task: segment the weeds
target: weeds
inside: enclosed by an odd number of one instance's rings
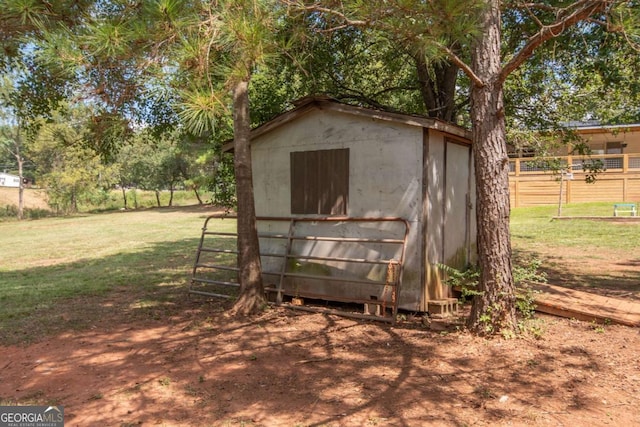
[[[529,336],[537,340],[541,339],[545,332],[544,322],[539,319],[532,318],[528,318],[522,320],[518,322],[518,329],[521,334]]]
[[[533,282],[546,282],[546,275],[540,271],[541,261],[535,258],[525,259],[514,259],[513,274],[514,283],[516,287],[516,308],[523,320],[518,323],[518,332],[530,334],[537,339],[541,337],[543,330],[540,325],[530,322],[534,316],[536,307],[535,302],[535,294],[540,293],[529,284]],[[471,266],[464,270],[459,270],[446,265],[438,264],[437,267],[447,275],[445,283],[460,292],[460,298],[463,303],[477,295],[483,295],[478,289],[478,283],[480,275],[479,267]],[[485,327],[485,332],[491,334],[495,331],[492,322],[492,312],[502,309],[498,306],[487,308],[487,312],[480,315],[479,320]],[[515,336],[515,332],[503,331],[504,338],[509,339]]]
[[[23,218],[27,220],[35,220],[49,217],[54,216],[54,213],[50,210],[38,208],[24,208],[23,211]],[[7,205],[3,208],[0,208],[0,221],[17,220],[18,214],[18,207],[14,205]]]
[[[602,324],[596,323],[595,319],[591,324],[591,328],[594,332],[602,334],[605,333],[605,324]]]
[[[443,264],[436,264],[437,267],[446,274],[446,278],[445,283],[455,289],[461,292],[460,298],[462,302],[469,300],[474,296],[479,295],[483,293],[477,290],[478,281],[480,273],[478,268],[474,266],[470,266],[464,270],[460,270]]]
[[[474,389],[474,393],[481,397],[483,400],[493,399],[497,397],[495,393],[485,386],[479,386]]]

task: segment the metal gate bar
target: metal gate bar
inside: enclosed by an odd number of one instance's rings
[[[226,288],[239,288],[239,283],[230,281],[212,279],[198,276],[200,269],[228,271],[238,271],[237,262],[235,267],[221,264],[203,263],[201,260],[203,253],[210,253],[233,254],[237,257],[237,250],[214,248],[205,247],[205,240],[207,236],[226,237],[233,237],[237,239],[237,233],[209,231],[209,220],[223,218],[226,216],[220,215],[211,215],[206,218],[203,226],[192,273],[192,277],[189,288],[189,293],[222,298],[230,298],[233,296],[216,292],[199,290],[195,288],[195,284],[205,284],[222,286]]]
[[[354,315],[354,313],[341,312],[342,315],[370,318],[394,322],[397,314],[399,294],[401,285],[409,226],[408,222],[401,218],[389,217],[379,218],[321,217],[308,218],[304,217],[258,217],[257,222],[288,222],[288,230],[286,234],[278,233],[258,233],[259,239],[272,239],[287,240],[283,253],[268,253],[261,251],[260,256],[264,258],[283,258],[277,271],[263,270],[263,276],[273,276],[277,278],[277,285],[265,286],[265,291],[276,292],[276,304],[282,304],[284,295],[345,302],[360,303],[382,307],[382,317],[375,315]],[[197,284],[208,284],[237,289],[239,285],[238,281],[210,279],[202,276],[203,271],[238,271],[237,264],[237,250],[224,249],[208,247],[205,242],[207,236],[216,237],[237,237],[237,233],[210,231],[209,220],[224,218],[236,218],[235,216],[213,215],[206,218],[194,265],[189,293],[232,299],[233,295],[196,289]],[[296,235],[296,225],[303,223],[398,223],[404,228],[401,239],[330,236]],[[303,254],[293,254],[295,242],[335,242],[341,246],[352,244],[398,245],[400,254],[398,258],[371,258],[317,255],[311,253]],[[387,265],[387,274],[384,280],[372,280],[355,277],[341,277],[286,271],[291,259],[297,260],[316,261],[351,264]],[[284,283],[287,278],[292,279],[320,280],[326,282],[370,285],[374,288],[383,287],[382,294],[384,299],[347,297],[337,295],[307,291],[293,293],[285,289]],[[203,253],[232,254],[236,256],[234,266],[230,266],[228,262],[223,264],[202,260]],[[291,306],[289,307],[309,311],[336,311],[325,308]],[[392,311],[391,319],[386,316],[387,305]],[[388,290],[392,296],[387,299]]]

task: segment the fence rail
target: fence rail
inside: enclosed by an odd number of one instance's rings
[[[509,160],[510,170],[510,174],[517,176],[524,174],[530,174],[551,173],[563,169],[567,170],[570,164],[570,171],[577,172],[584,171],[588,166],[598,164],[606,171],[616,171],[624,173],[636,171],[640,173],[640,153],[632,154],[616,154],[604,155],[582,156],[542,157],[532,158],[515,158]]]
[[[509,176],[512,207],[557,204],[560,196],[560,172],[572,172],[568,176],[573,178],[563,180],[562,198],[564,203],[608,201],[613,202],[640,202],[640,153],[597,155],[589,156],[568,156],[537,158],[518,158],[509,160],[510,171]],[[594,165],[602,171],[595,175],[595,182],[587,184],[586,179]]]

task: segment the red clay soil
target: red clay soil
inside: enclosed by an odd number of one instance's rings
[[[541,316],[528,326],[529,334],[513,339],[475,337],[454,321],[429,321],[412,317],[396,325],[276,308],[251,319],[227,318],[222,303],[178,296],[171,303],[133,313],[127,310],[131,295],[123,292],[110,295],[94,325],[76,330],[67,328],[28,345],[0,347],[0,399],[2,404],[63,404],[67,426],[492,426],[640,426],[640,329]]]

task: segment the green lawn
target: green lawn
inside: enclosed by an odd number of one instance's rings
[[[76,328],[86,328],[99,321],[104,314],[119,310],[122,316],[165,316],[177,298],[185,298],[202,226],[208,213],[205,209],[186,207],[117,212],[19,222],[15,221],[0,223],[0,246],[5,254],[0,260],[0,343],[16,343],[33,340],[49,334]],[[585,220],[553,221],[556,207],[547,207],[514,209],[511,222],[514,250],[517,255],[537,256],[545,261],[544,268],[559,277],[566,285],[620,287],[640,293],[640,223],[624,224]],[[611,204],[590,204],[564,208],[575,211],[574,215],[590,215],[597,211],[610,209]],[[234,231],[234,220],[217,220],[216,229],[220,231]],[[622,261],[614,273],[602,267],[611,259]],[[596,273],[583,269],[595,264]]]
[[[516,256],[524,259],[534,257],[542,261],[541,269],[548,275],[549,283],[626,298],[633,298],[640,301],[640,222],[612,222],[586,219],[556,220],[551,219],[557,214],[557,206],[522,208],[513,209],[511,218],[512,245]],[[579,217],[584,216],[612,216],[612,203],[573,204],[563,208],[563,215]]]
[[[78,328],[89,324],[99,315],[99,308],[87,300],[97,296],[106,296],[112,291],[130,293],[132,307],[164,304],[173,298],[185,296],[203,223],[207,213],[204,209],[159,209],[109,213],[63,218],[51,218],[34,221],[0,223],[0,245],[6,254],[0,262],[0,342],[14,342],[35,338],[49,330],[56,330],[62,322]],[[218,225],[227,230],[235,229],[235,221],[225,220]],[[83,305],[94,308],[86,312]]]
[[[562,220],[552,220],[557,214],[557,206],[543,206],[539,207],[517,208],[512,210],[511,219],[511,228],[513,244],[519,247],[538,247],[542,246],[559,248],[563,246],[634,251],[640,256],[640,222],[629,224],[584,219]],[[612,216],[613,203],[587,203],[583,204],[572,204],[563,207],[563,216]]]

